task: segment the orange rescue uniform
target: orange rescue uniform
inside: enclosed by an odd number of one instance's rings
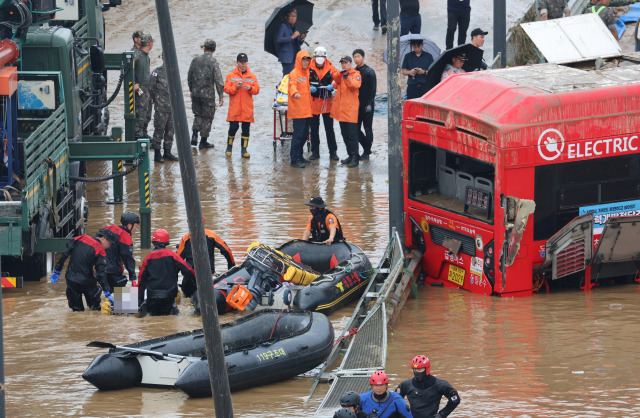
[[[330,80],[334,74],[339,72],[327,58],[322,68],[316,66],[316,62],[314,58],[310,64],[309,68],[315,72],[321,84],[324,84],[325,77]],[[329,93],[329,97],[324,99],[317,97],[312,97],[312,111],[313,115],[318,115],[331,112],[331,106],[333,99],[332,95]]]
[[[331,117],[340,122],[358,123],[359,95],[359,89],[362,83],[360,72],[352,68],[347,71],[347,77],[343,78],[344,74],[337,72],[332,75],[337,91],[332,106]]]
[[[260,90],[259,84],[256,77],[247,66],[245,73],[240,72],[236,65],[236,68],[227,74],[224,86],[224,92],[230,95],[227,122],[254,122],[254,116],[253,95],[257,95]],[[236,86],[237,82],[242,82],[243,86],[239,90]],[[244,85],[251,85],[251,90],[245,90]]]
[[[300,119],[309,118],[313,117],[309,78],[309,69],[302,69],[302,58],[311,58],[310,54],[305,51],[299,51],[297,55],[294,69],[289,73],[288,102],[287,117],[291,119]],[[296,93],[300,94],[300,98],[295,98]]]

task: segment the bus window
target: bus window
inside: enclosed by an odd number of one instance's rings
[[[636,154],[567,163],[542,166],[535,167],[535,201],[537,205],[534,215],[534,240],[539,241],[548,239],[573,219],[579,215],[579,208],[587,206],[640,199],[640,155]]]
[[[492,202],[495,195],[493,186],[495,171],[492,165],[461,155],[411,140],[409,147],[409,198],[414,200],[490,223],[493,224],[492,207]],[[470,205],[468,197],[475,192],[474,196],[480,195],[486,197],[484,201],[486,209],[481,202],[475,201]]]

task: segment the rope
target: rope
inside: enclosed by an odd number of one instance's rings
[[[278,322],[283,312],[289,308],[286,307],[283,309],[282,310],[277,318],[270,335],[269,338],[270,340],[272,337]]]
[[[348,334],[343,336],[336,341],[333,346],[334,347],[339,344],[342,340],[346,338],[355,336],[359,330],[357,327],[350,330],[349,330]]]
[[[139,158],[134,162],[132,167],[124,171],[115,173],[111,175],[102,177],[92,178],[70,176],[69,179],[74,181],[85,182],[98,182],[111,180],[119,177],[123,177],[129,174],[139,167],[140,164],[146,156],[147,152],[143,152]]]

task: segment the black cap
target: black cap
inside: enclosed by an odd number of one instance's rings
[[[484,31],[480,28],[476,28],[472,30],[471,34],[471,38],[472,38],[479,35],[486,35],[489,33]]]
[[[313,206],[319,208],[324,208],[328,206],[329,205],[325,204],[322,198],[317,196],[312,196],[311,200],[310,201],[305,203],[305,205],[309,206]]]
[[[352,62],[352,60],[351,56],[347,55],[345,55],[341,57],[339,61],[340,62],[346,61],[347,62]]]
[[[468,61],[468,59],[466,55],[466,52],[463,52],[461,53],[455,57],[453,58],[457,58],[462,61]]]
[[[113,244],[117,243],[118,239],[118,235],[109,229],[104,228],[100,230],[99,230],[95,237],[105,237],[109,242]]]
[[[237,55],[237,60],[235,61],[239,62],[248,61],[248,58],[246,54],[245,53],[241,53]]]

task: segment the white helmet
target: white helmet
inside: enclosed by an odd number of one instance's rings
[[[316,47],[314,51],[314,57],[326,57],[327,53],[326,49],[323,47]]]

